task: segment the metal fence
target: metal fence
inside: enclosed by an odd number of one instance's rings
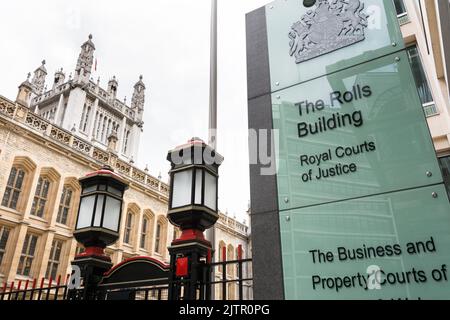
[[[251,259],[240,259],[227,261],[224,252],[221,261],[205,265],[205,276],[195,289],[198,299],[231,300],[249,300],[253,299],[252,290]],[[175,284],[178,291],[176,295],[176,300],[184,300],[191,284],[190,278],[180,278],[170,282],[167,277],[167,282],[156,279],[141,280],[124,283],[117,283],[99,284],[95,289],[94,300],[169,300],[169,286]],[[50,279],[46,282],[43,277],[38,286],[37,279],[23,281],[13,282],[9,284],[5,283],[0,290],[0,300],[86,300],[86,292],[83,287],[75,289],[69,287],[70,274],[65,277],[59,276],[56,280]],[[216,278],[212,280],[208,273],[215,274]]]
[[[15,282],[11,282],[9,285],[5,282],[0,292],[0,300],[67,300],[69,291],[68,286],[69,275],[67,275],[64,282],[60,282],[62,277],[60,275],[55,282],[50,278],[47,285],[44,278],[42,278],[39,286],[36,279],[23,281],[18,281],[17,286],[15,286]]]

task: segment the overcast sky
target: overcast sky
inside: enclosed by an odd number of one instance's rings
[[[107,81],[115,74],[119,82],[118,98],[130,101],[134,84],[142,73],[147,88],[144,116],[144,131],[141,137],[139,154],[136,164],[142,170],[147,163],[152,175],[157,176],[161,172],[163,180],[167,182],[169,166],[165,156],[168,150],[187,141],[190,137],[197,136],[207,141],[209,81],[210,0],[154,0],[100,1],[17,0],[1,2],[2,18],[1,25],[0,94],[12,99],[16,97],[18,85],[26,79],[26,74],[35,70],[45,58],[48,74],[46,84],[50,89],[54,72],[62,67],[67,75],[74,70],[81,45],[91,32],[96,46],[97,71],[92,74],[94,78],[100,77],[102,87],[106,88]],[[247,139],[246,63],[245,38],[245,13],[267,4],[269,0],[218,0],[218,151],[226,158],[220,170],[219,191],[219,208],[242,221],[249,202],[249,185]]]

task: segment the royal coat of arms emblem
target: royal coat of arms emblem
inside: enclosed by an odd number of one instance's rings
[[[295,57],[295,61],[297,64],[345,47],[352,45],[365,39],[365,29],[368,25],[368,16],[364,11],[364,4],[359,0],[318,0],[315,10],[310,10],[305,13],[301,19],[293,24],[289,33],[290,43],[290,55]]]

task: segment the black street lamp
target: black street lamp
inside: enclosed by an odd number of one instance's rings
[[[85,292],[85,299],[91,299],[93,294],[92,290],[101,279],[103,273],[111,268],[112,264],[110,258],[104,254],[104,248],[118,240],[122,212],[123,194],[128,187],[128,183],[116,174],[111,167],[106,166],[79,179],[82,188],[79,208],[74,234],[75,239],[85,247],[85,251],[79,255],[72,261],[72,265],[80,267],[82,276],[84,280]]]
[[[184,287],[184,299],[191,300],[198,298],[207,300],[210,295],[209,272],[207,268],[207,262],[211,255],[211,243],[205,239],[203,232],[214,225],[218,219],[218,170],[224,158],[199,138],[193,138],[186,143],[168,152],[167,160],[171,161],[170,180],[170,189],[168,217],[171,223],[183,230],[180,238],[174,240],[169,248],[171,259],[171,271],[169,291],[169,299],[178,299],[182,287]],[[198,292],[204,297],[199,297],[197,290],[200,286],[204,288]]]
[[[217,153],[209,146],[199,138],[193,138],[187,143],[169,151],[167,158],[171,163],[170,178],[170,189],[168,217],[172,224],[184,230],[195,229],[202,232],[206,229],[210,228],[218,219],[218,169],[224,158]]]

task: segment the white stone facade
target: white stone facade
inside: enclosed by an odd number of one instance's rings
[[[20,85],[18,98],[22,95],[21,102],[29,107],[31,111],[58,126],[73,133],[80,138],[103,150],[107,150],[107,138],[112,132],[116,131],[119,141],[116,151],[121,159],[132,161],[137,161],[140,135],[143,129],[143,118],[145,95],[145,88],[142,75],[135,85],[130,106],[126,102],[119,101],[116,97],[118,82],[114,76],[108,83],[107,91],[100,87],[99,81],[95,82],[91,79],[91,75],[94,62],[94,55],[95,48],[90,34],[88,41],[82,44],[73,79],[71,75],[67,79],[63,69],[58,70],[55,74],[51,89],[47,90],[45,85],[47,74],[44,60],[41,66],[35,70],[31,83],[27,80]]]

